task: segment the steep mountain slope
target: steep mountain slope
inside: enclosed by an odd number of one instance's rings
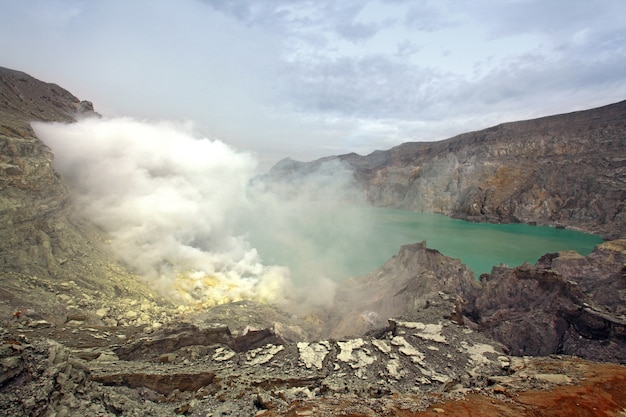
[[[123,268],[109,253],[105,237],[98,230],[73,215],[70,192],[52,166],[53,152],[36,137],[30,125],[31,121],[73,122],[80,117],[97,117],[90,102],[80,100],[58,85],[42,82],[22,72],[0,68],[0,269],[0,318],[6,320],[15,314],[56,323],[62,323],[69,320],[102,322],[103,317],[113,321],[122,320],[126,311],[133,310],[130,302],[147,305],[149,311],[157,312],[156,296]],[[107,307],[111,314],[97,316],[94,312]]]
[[[355,179],[369,202],[374,205],[417,211],[437,212],[473,221],[533,223],[574,227],[613,238],[624,237],[626,222],[624,203],[626,199],[626,101],[590,110],[498,125],[484,130],[463,134],[443,141],[429,143],[419,142],[403,144],[386,151],[376,151],[366,156],[350,154],[326,158],[308,164],[284,159],[269,172],[269,178],[283,178],[311,171],[314,167],[330,160],[342,160],[354,170]]]

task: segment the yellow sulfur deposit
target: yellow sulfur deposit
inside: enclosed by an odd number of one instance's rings
[[[217,305],[249,299],[264,302],[268,302],[272,297],[264,291],[257,293],[256,288],[257,281],[252,279],[235,278],[227,275],[216,274],[210,275],[202,271],[195,271],[193,272],[177,273],[173,285],[177,299],[185,304],[193,304],[201,308],[209,308]]]

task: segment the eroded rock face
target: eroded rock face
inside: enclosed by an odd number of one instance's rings
[[[118,390],[106,386],[96,381],[84,361],[75,357],[70,349],[59,343],[48,339],[38,339],[32,340],[1,327],[0,332],[0,365],[3,375],[11,375],[0,383],[0,415],[5,416],[49,415],[62,416],[84,415],[89,416],[112,416],[116,415],[141,416],[157,416],[176,415],[176,405],[169,403],[157,405],[146,399],[140,390],[132,391],[128,389]],[[138,374],[133,380],[140,379],[142,374]]]
[[[83,117],[98,117],[90,102],[80,100],[58,85],[43,82],[21,72],[0,67],[0,269],[0,318],[7,319],[18,313],[31,320],[45,320],[54,324],[68,322],[98,324],[136,324],[137,320],[124,315],[144,305],[144,321],[150,321],[164,311],[168,312],[173,309],[118,263],[112,255],[105,236],[96,228],[73,215],[70,194],[59,175],[53,169],[53,152],[36,137],[30,125],[32,121],[71,122]]]
[[[236,415],[254,415],[262,406],[286,413],[294,401],[310,398],[388,397],[393,393],[411,393],[418,395],[435,392],[462,391],[486,386],[490,377],[505,375],[511,362],[499,345],[472,331],[441,318],[437,323],[395,320],[376,338],[366,337],[275,345],[271,343],[242,352],[235,351],[229,335],[222,333],[222,339],[207,338],[207,329],[196,326],[184,326],[186,340],[195,340],[197,344],[145,343],[142,338],[127,341],[128,352],[137,352],[133,347],[141,346],[141,355],[131,355],[118,348],[119,358],[87,342],[70,350],[59,343],[37,337],[37,329],[27,330],[17,338],[11,330],[3,330],[0,357],[3,379],[0,383],[0,410],[21,415],[31,415],[41,409],[66,414],[98,412],[102,415],[173,415],[172,411],[186,409],[190,415],[202,415],[219,410]],[[161,334],[180,334],[180,324]],[[145,407],[137,403],[140,399],[149,400]],[[25,399],[33,397],[33,405]]]
[[[626,101],[600,108],[520,122],[507,123],[476,132],[466,133],[444,141],[405,143],[386,151],[376,151],[366,156],[350,154],[327,158],[309,163],[302,163],[291,160],[280,162],[270,171],[268,178],[280,180],[312,171],[313,167],[333,159],[342,161],[354,170],[355,178],[372,205],[416,211],[437,212],[472,221],[503,222],[517,222],[571,226],[613,238],[625,237],[626,215],[623,203],[626,199],[626,125]]]
[[[327,320],[327,332],[333,337],[349,335],[361,335],[368,331],[385,325],[387,318],[422,310],[441,299],[440,292],[448,299],[463,305],[474,298],[479,287],[471,271],[459,261],[447,257],[435,250],[426,247],[426,242],[403,246],[398,253],[380,268],[368,274],[342,282],[337,290],[332,311]],[[452,308],[447,314],[453,315]]]
[[[132,360],[142,358],[155,358],[187,346],[204,346],[222,343],[225,344],[231,342],[231,335],[230,331],[226,325],[218,324],[208,325],[197,325],[189,323],[178,323],[176,326],[163,328],[149,335],[139,339],[129,344],[124,345],[116,349],[116,355],[123,360]]]
[[[36,220],[43,221],[60,210],[68,197],[67,190],[52,168],[53,152],[36,137],[30,125],[32,121],[74,122],[76,118],[94,115],[93,106],[88,102],[82,102],[66,90],[54,84],[44,83],[24,73],[0,67],[0,187],[2,188],[0,230]],[[46,230],[39,229],[33,238],[41,248],[39,255],[44,264],[51,260],[49,243],[50,237]]]
[[[465,306],[468,317],[476,322],[481,331],[509,347],[511,353],[517,355],[547,355],[555,353],[565,353],[595,360],[626,363],[626,271],[626,240],[617,240],[599,245],[587,258],[570,251],[543,256],[535,266],[526,265],[514,268],[494,267],[491,273],[482,277],[482,289],[474,304]]]

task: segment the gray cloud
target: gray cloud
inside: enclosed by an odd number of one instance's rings
[[[451,16],[450,10],[441,7],[441,3],[427,2],[416,2],[411,4],[411,5],[407,12],[404,20],[404,24],[413,29],[429,32],[438,31],[448,28],[457,24],[456,20]]]
[[[305,39],[312,39],[307,32],[314,30],[319,34],[323,33],[336,35],[348,41],[359,41],[370,38],[376,34],[382,25],[374,22],[363,23],[354,20],[363,9],[366,3],[361,1],[344,1],[340,2],[325,0],[313,2],[306,0],[279,0],[273,1],[269,0],[247,3],[236,1],[202,0],[219,11],[231,15],[247,24],[274,27],[279,27],[290,36]]]
[[[523,0],[525,1],[502,2],[483,2],[476,7],[464,7],[464,12],[470,14],[475,18],[484,17],[486,27],[491,35],[498,36],[508,36],[523,33],[544,33],[552,37],[567,36],[578,31],[586,29],[601,30],[615,25],[623,28],[622,17],[624,5],[620,0],[604,0],[593,2],[582,0],[574,0],[564,3],[558,0]]]
[[[374,24],[352,23],[347,24],[341,24],[337,25],[336,30],[341,36],[347,39],[354,41],[358,41],[370,38],[376,34],[378,30],[378,26]]]
[[[297,64],[289,67],[286,73],[292,75],[291,83],[293,87],[291,99],[301,111],[311,111],[345,115],[352,117],[393,118],[409,118],[430,101],[438,75],[426,69],[410,66],[400,60],[386,56],[369,56],[357,59],[345,58],[318,63],[314,66]]]
[[[442,139],[453,133],[480,128],[486,124],[583,108],[620,100],[626,95],[625,46],[626,30],[626,3],[618,0],[585,1],[525,0],[494,3],[486,0],[471,2],[382,0],[378,1],[290,0],[192,0],[151,2],[55,0],[24,2],[0,0],[0,49],[4,65],[25,71],[43,80],[55,82],[94,102],[98,110],[107,115],[127,115],[141,118],[192,119],[205,134],[259,154],[263,169],[285,156],[308,159],[356,150],[363,152],[388,147],[407,140]]]

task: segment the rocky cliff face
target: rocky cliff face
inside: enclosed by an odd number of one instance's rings
[[[112,321],[129,320],[123,316],[141,304],[153,305],[152,312],[157,312],[155,295],[122,267],[109,253],[105,236],[92,226],[73,215],[70,193],[60,177],[53,169],[53,152],[36,137],[30,125],[32,121],[72,122],[81,117],[97,117],[90,102],[80,100],[58,85],[42,82],[22,72],[0,68],[0,267],[2,271],[0,278],[0,317],[7,318],[17,314],[61,324],[67,321],[84,321],[108,319]],[[103,308],[110,312],[103,315]],[[100,317],[94,313],[100,309]]]
[[[353,169],[359,186],[371,204],[408,210],[436,212],[474,221],[533,223],[574,227],[613,238],[623,237],[626,229],[626,213],[624,207],[626,190],[626,101],[600,108],[532,120],[502,124],[485,130],[463,134],[447,140],[431,143],[406,143],[385,151],[378,151],[366,156],[351,154],[305,163],[288,160],[280,162],[270,171],[270,177],[279,178],[310,171],[312,167],[330,159],[340,159]]]
[[[626,240],[617,240],[599,245],[589,256],[585,257],[569,251],[544,256],[533,266],[525,265],[514,268],[494,267],[491,274],[482,277],[482,290],[472,305],[465,306],[468,315],[482,332],[507,345],[513,355],[545,355],[561,353],[592,359],[626,364],[626,259]]]

